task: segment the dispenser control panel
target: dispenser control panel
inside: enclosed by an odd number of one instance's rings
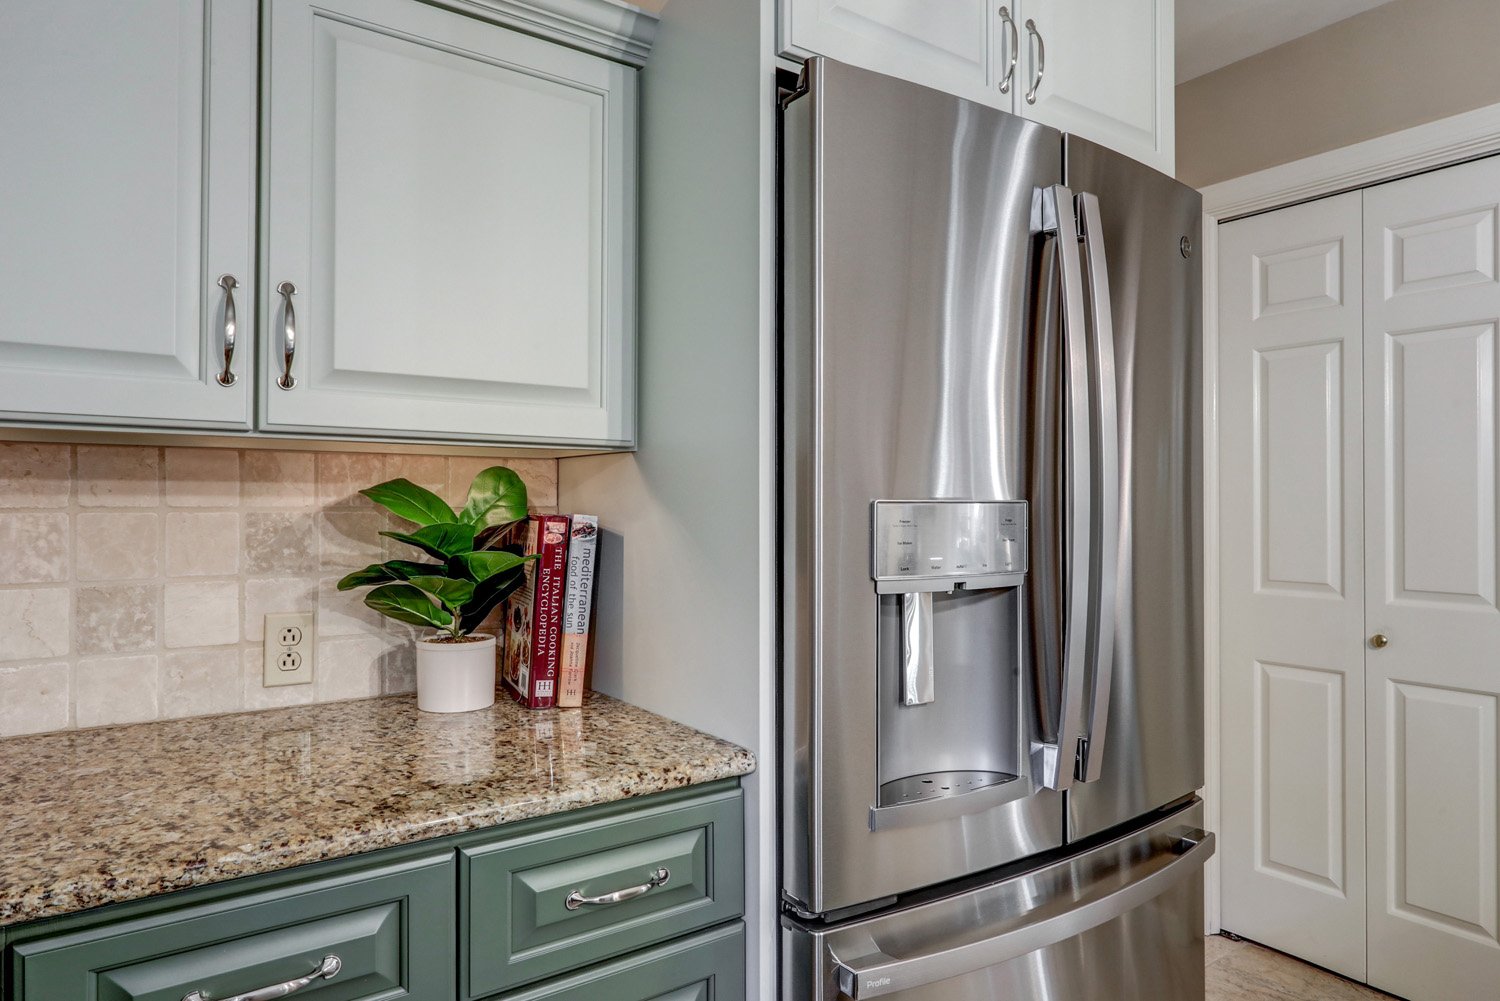
[[[879,500],[872,504],[872,574],[878,592],[948,591],[959,585],[967,589],[1007,587],[1020,585],[1028,568],[1027,505],[1025,501]]]

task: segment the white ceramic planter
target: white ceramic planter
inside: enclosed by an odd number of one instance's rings
[[[476,641],[453,643],[446,643],[424,638],[417,640],[417,684],[418,708],[424,712],[443,713],[467,712],[487,708],[495,702],[496,672],[496,642],[492,635],[475,633]]]

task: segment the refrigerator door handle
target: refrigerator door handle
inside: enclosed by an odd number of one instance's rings
[[[1089,644],[1093,675],[1087,729],[1080,744],[1077,779],[1095,782],[1101,775],[1110,700],[1116,623],[1116,591],[1119,560],[1120,489],[1119,476],[1120,417],[1117,398],[1113,319],[1102,223],[1098,198],[1090,193],[1078,193],[1077,204],[1088,282],[1093,388],[1093,407],[1096,471],[1092,484],[1093,508],[1097,520],[1092,527],[1091,566],[1092,586],[1092,626]]]
[[[1064,487],[1061,493],[1064,576],[1062,659],[1056,742],[1038,742],[1032,749],[1032,776],[1040,786],[1058,791],[1072,787],[1082,727],[1085,676],[1087,672],[1091,563],[1089,542],[1092,524],[1089,359],[1079,234],[1073,193],[1064,185],[1054,185],[1039,192],[1037,230],[1054,235],[1061,279],[1065,411],[1064,430]]]
[[[1197,872],[1215,851],[1215,835],[1198,829],[1180,831],[1170,844],[1120,875],[1127,881],[1111,878],[1078,895],[1046,902],[1029,912],[1019,927],[982,940],[964,942],[929,953],[896,958],[880,950],[872,938],[865,936],[867,952],[855,958],[832,957],[840,992],[856,1001],[893,995],[995,966],[1076,936],[1138,908]]]

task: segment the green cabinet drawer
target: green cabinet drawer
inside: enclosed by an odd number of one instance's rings
[[[504,996],[503,1001],[745,1001],[745,950],[743,924],[735,923],[619,959],[524,990]]]
[[[197,990],[206,1001],[230,997],[311,976],[330,957],[337,957],[340,969],[331,977],[315,979],[294,992],[299,1001],[392,1001],[403,998],[437,1001],[453,997],[455,936],[453,855],[446,852],[292,886],[230,896],[210,902],[16,944],[11,962],[15,1001],[183,1001]]]
[[[482,998],[739,917],[743,911],[743,803],[739,788],[653,805],[643,800],[633,810],[573,823],[496,834],[493,840],[463,847],[459,854],[461,944],[460,985],[464,998]]]

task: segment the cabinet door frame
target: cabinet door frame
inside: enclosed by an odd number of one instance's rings
[[[1121,152],[1173,177],[1175,173],[1175,117],[1174,0],[1136,0],[1151,4],[1155,19],[1154,43],[1155,52],[1152,135],[1145,139],[1131,132],[1126,124],[1084,104],[1066,100],[1056,89],[1062,71],[1054,60],[1071,53],[1074,43],[1063,37],[1049,37],[1057,34],[1048,14],[1072,0],[1017,0],[1017,19],[1021,29],[1021,55],[1017,68],[1017,114]],[[1024,95],[1034,81],[1038,49],[1025,26],[1034,20],[1047,54],[1042,63],[1044,70],[1035,103],[1025,102]]]
[[[179,245],[188,242],[174,275],[175,346],[169,351],[99,351],[79,346],[11,344],[0,355],[15,357],[1,362],[4,393],[0,425],[247,431],[252,427],[255,312],[255,226],[257,22],[253,6],[231,0],[177,0],[178,24],[159,26],[163,32],[179,29],[178,162],[176,210]],[[217,283],[223,273],[236,278],[237,343],[232,363],[235,384],[225,387],[216,380],[224,365],[224,293]],[[108,281],[77,271],[69,295],[87,299],[109,298]],[[182,182],[196,175],[197,184],[189,188]],[[131,354],[139,360],[134,367],[124,363]]]
[[[937,56],[921,59],[908,70],[904,61],[892,58],[897,53],[880,40],[843,27],[818,21],[823,7],[835,4],[838,0],[779,0],[777,7],[777,45],[780,55],[799,61],[821,55],[914,82],[1009,111],[1013,110],[1014,84],[1008,95],[998,92],[1002,48],[1005,44],[997,12],[1002,3],[989,0],[965,0],[984,18],[975,37],[985,51],[976,76],[969,76]],[[1015,9],[1020,0],[1004,0],[1014,18],[1019,16]]]
[[[1204,791],[1209,829],[1220,830],[1223,789],[1221,778],[1219,663],[1220,630],[1219,553],[1217,544],[1220,528],[1218,425],[1218,226],[1222,222],[1500,152],[1500,106],[1500,103],[1205,187],[1203,233],[1195,252],[1202,258],[1204,298],[1204,467],[1205,485],[1204,566],[1206,771],[1207,781]],[[1205,925],[1209,935],[1221,931],[1221,871],[1218,859],[1210,859],[1205,872]]]
[[[531,444],[615,449],[635,446],[636,338],[636,162],[639,81],[633,68],[440,7],[397,0],[272,0],[264,5],[262,68],[261,315],[259,344],[258,429],[267,433],[379,439]],[[420,390],[403,395],[393,374],[379,373],[363,387],[350,384],[331,392],[318,383],[334,364],[334,343],[328,339],[332,297],[323,279],[333,274],[331,253],[319,259],[315,173],[332,169],[317,159],[316,119],[310,95],[329,81],[314,78],[313,40],[307,29],[312,18],[323,18],[352,30],[369,28],[388,38],[509,68],[601,96],[599,217],[593,221],[599,246],[597,342],[591,344],[589,402],[579,403],[550,398],[521,383],[515,397],[497,401],[473,393],[479,382],[459,387],[464,392],[438,392],[461,381],[448,377],[411,379]],[[277,289],[284,280],[293,283],[297,341],[293,390],[276,385],[283,370],[283,297]],[[480,39],[505,49],[503,56],[485,52]]]

